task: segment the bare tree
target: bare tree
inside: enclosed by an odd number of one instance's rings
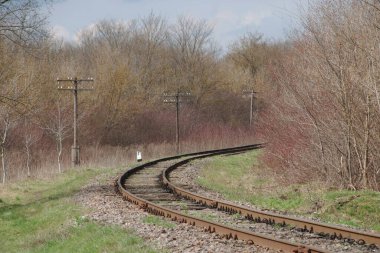
[[[45,37],[47,34],[44,28],[46,18],[42,15],[41,10],[41,5],[43,1],[23,0],[2,0],[0,3],[0,38],[5,38],[13,43],[18,45],[23,46],[27,45],[39,40],[41,37]]]
[[[62,171],[62,160],[63,142],[69,135],[72,129],[72,120],[70,106],[66,104],[59,98],[53,102],[52,107],[47,113],[43,119],[42,118],[41,128],[45,130],[52,136],[55,141],[57,154],[57,158],[58,172],[61,173]]]
[[[11,123],[8,115],[5,115],[4,119],[3,117],[3,123],[1,140],[0,147],[0,151],[2,166],[2,172],[3,170],[2,177],[2,183],[4,184],[6,181],[7,175],[6,156],[6,146],[8,138],[8,134],[9,130],[11,127]]]
[[[247,69],[250,74],[252,79],[254,80],[256,76],[259,71],[263,67],[265,60],[267,43],[263,39],[263,35],[256,33],[249,33],[244,36],[238,41],[233,44],[232,45],[228,53],[228,58],[231,58],[236,65],[244,69]]]
[[[31,91],[29,81],[32,75],[28,75],[28,70],[23,69],[16,72],[14,71],[8,72],[0,79],[7,84],[5,85],[0,85],[2,92],[2,96],[7,99],[5,103],[0,103],[0,121],[2,122],[1,147],[1,152],[3,171],[3,182],[5,182],[7,175],[6,154],[7,150],[10,146],[9,139],[10,131],[16,127],[23,116],[29,113],[30,109],[30,101],[29,96]],[[20,62],[15,58],[11,63],[12,67],[19,67]],[[13,56],[19,56],[16,52]],[[5,62],[10,61],[8,58]]]
[[[22,127],[23,135],[23,141],[24,151],[26,156],[26,160],[27,176],[30,177],[31,175],[31,168],[32,152],[32,148],[34,144],[38,142],[41,138],[42,136],[42,132],[38,127],[38,126],[33,123],[29,118],[24,118],[24,122]]]
[[[354,189],[379,188],[379,176],[376,165],[380,162],[379,150],[380,142],[377,91],[379,87],[379,72],[375,66],[379,66],[379,38],[377,24],[380,17],[380,13],[374,10],[374,6],[357,1],[340,1],[318,1],[309,6],[303,19],[303,28],[294,38],[293,47],[283,59],[282,67],[277,69],[277,82],[280,93],[275,93],[279,96],[271,105],[273,116],[277,114],[278,123],[271,122],[275,129],[270,135],[277,138],[277,147],[272,147],[275,159],[289,172],[289,178],[294,176],[295,172],[304,179],[312,176],[344,188]],[[289,129],[296,139],[289,140],[284,134],[289,135]],[[280,146],[285,150],[278,150]],[[287,147],[283,146],[288,142]]]
[[[206,21],[199,21],[186,17],[179,17],[176,24],[171,27],[169,40],[170,50],[170,65],[173,71],[169,80],[171,84],[171,88],[183,88],[187,89],[191,88],[193,94],[196,98],[196,102],[200,103],[205,94],[215,88],[219,80],[215,79],[215,73],[218,73],[216,63],[217,50],[211,35],[212,35],[213,29]]]
[[[165,47],[168,34],[168,25],[164,19],[151,13],[150,15],[142,19],[141,20],[135,32],[133,43],[135,63],[139,70],[138,77],[139,89],[143,94],[145,102],[148,102],[152,94],[159,91],[158,87],[161,86],[164,81],[162,76],[165,74],[166,66],[166,59],[167,59]]]

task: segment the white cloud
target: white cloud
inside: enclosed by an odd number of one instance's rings
[[[214,24],[215,30],[214,28],[215,36],[216,40],[225,48],[232,42],[249,31],[255,31],[259,29],[262,25],[265,18],[273,16],[273,14],[271,11],[260,8],[256,8],[256,11],[248,10],[229,10],[225,9],[218,12],[216,14],[212,19],[211,23]]]
[[[73,40],[74,42],[79,44],[81,40],[82,37],[84,36],[93,34],[95,32],[97,23],[92,23],[90,24],[76,32],[74,36],[73,35]]]
[[[263,19],[272,15],[272,13],[267,11],[261,11],[256,13],[254,12],[250,12],[243,16],[241,21],[241,25],[247,26],[252,24],[258,26],[260,25]]]
[[[52,32],[54,38],[57,39],[61,39],[66,40],[70,39],[70,34],[66,28],[62,26],[58,25],[53,26],[51,33]]]
[[[234,13],[230,11],[224,11],[226,10],[218,12],[212,19],[210,19],[209,23],[214,27],[214,31],[215,31],[217,35],[223,33],[227,30],[232,29],[237,24],[238,20],[238,19]]]
[[[99,22],[95,22],[90,24],[76,32],[73,37],[73,41],[76,43],[80,43],[83,37],[85,36],[89,36],[94,35],[97,29],[97,25],[98,25],[100,21]],[[133,23],[133,21],[131,20],[124,20],[121,19],[117,20],[112,20],[113,24],[118,26],[119,27],[123,27],[126,29],[128,29]]]
[[[233,21],[236,17],[236,15],[230,11],[223,10],[225,11],[221,11],[217,13],[214,19],[218,22],[229,22]]]

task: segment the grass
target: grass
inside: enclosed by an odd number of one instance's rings
[[[259,150],[233,156],[220,156],[208,159],[197,161],[196,166],[201,167],[200,176],[197,180],[200,185],[211,190],[218,192],[230,200],[235,200],[244,201],[265,209],[288,211],[313,217],[317,217],[326,222],[346,224],[355,227],[367,228],[380,231],[380,193],[372,191],[360,191],[330,190],[320,182],[311,182],[301,185],[297,184],[285,186],[278,185],[274,180],[270,173],[263,168],[259,166],[257,158],[263,151]]]
[[[104,181],[110,176],[120,171],[120,169],[92,169],[72,170],[57,176],[49,181],[43,180],[28,180],[15,184],[7,185],[0,187],[0,235],[1,252],[127,252],[155,252],[144,244],[143,240],[129,231],[113,226],[100,225],[85,218],[86,209],[75,204],[72,199],[73,195],[80,189],[83,184],[95,178]]]
[[[143,218],[143,222],[148,224],[152,224],[160,227],[167,228],[173,228],[177,225],[164,219],[158,216],[152,215],[148,215]]]
[[[214,222],[218,222],[218,221],[217,217],[218,218],[215,214],[195,211],[190,211],[187,213],[191,216],[203,219],[207,221]]]
[[[324,196],[325,202],[327,203],[322,212],[316,214],[318,215],[316,216],[330,222],[336,222],[349,225],[356,227],[367,227],[380,232],[380,193],[372,191],[351,191],[343,190],[341,191],[333,191],[327,192]]]

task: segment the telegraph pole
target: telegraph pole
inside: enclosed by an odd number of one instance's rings
[[[179,154],[179,93],[177,92],[175,96],[176,110],[176,153]]]
[[[243,93],[244,95],[248,95],[250,98],[250,112],[249,123],[250,127],[252,127],[253,115],[253,104],[254,94],[257,93],[252,90],[244,90]]]
[[[80,163],[80,148],[78,144],[77,134],[78,132],[78,91],[93,90],[93,87],[89,88],[78,88],[78,85],[82,83],[83,82],[92,82],[95,80],[92,78],[83,79],[79,79],[77,77],[73,78],[61,79],[57,78],[58,86],[58,90],[68,90],[73,92],[74,98],[73,102],[74,106],[73,132],[73,145],[71,149],[71,155],[72,165],[77,167]],[[67,86],[65,87],[59,84],[62,82],[67,82],[71,83],[72,86]]]
[[[179,123],[179,111],[180,103],[186,102],[184,98],[187,98],[191,96],[190,92],[180,92],[178,89],[177,92],[174,94],[172,94],[164,93],[164,103],[175,103],[176,107],[176,153],[179,154],[180,148],[180,142]]]

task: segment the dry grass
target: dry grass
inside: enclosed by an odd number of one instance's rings
[[[154,143],[128,146],[124,147],[120,146],[81,146],[81,167],[94,167],[98,168],[121,167],[129,167],[135,163],[136,151],[142,151],[144,161],[171,155],[175,155],[175,143],[164,142],[162,143]],[[189,136],[188,139],[181,142],[181,153],[185,153],[249,144],[257,142],[255,138],[249,132],[239,131],[233,131],[228,128],[219,128],[217,129],[205,129],[197,135]],[[38,150],[34,151],[32,160],[31,173],[31,178],[48,179],[52,179],[58,172],[56,149],[51,149],[47,151]],[[25,179],[27,174],[25,155],[22,151],[17,150],[13,150],[8,152],[7,158],[8,174],[7,182],[13,182]],[[62,163],[62,171],[72,170],[70,160],[70,145],[66,145],[63,150]]]

